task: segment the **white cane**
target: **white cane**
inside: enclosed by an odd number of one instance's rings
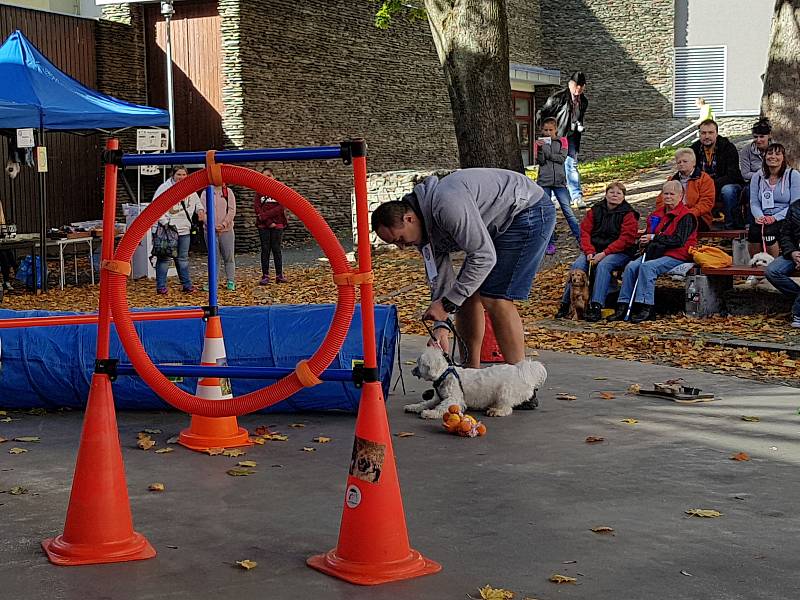
[[[642,260],[640,262],[640,267],[637,272],[637,276],[634,285],[630,300],[629,301],[627,310],[623,321],[628,321],[630,316],[638,284],[639,275],[640,275],[642,266],[645,261],[646,255],[646,249],[642,256]]]

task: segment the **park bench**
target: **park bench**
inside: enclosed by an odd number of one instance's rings
[[[698,239],[719,239],[742,240],[746,239],[747,233],[747,229],[743,229],[739,230],[722,230],[700,231],[698,233]]]

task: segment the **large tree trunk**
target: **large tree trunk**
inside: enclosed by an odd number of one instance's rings
[[[776,0],[770,40],[767,69],[764,81],[764,89],[762,99],[762,113],[770,119],[773,127],[772,138],[786,146],[788,161],[796,167],[800,162],[800,0]]]
[[[446,77],[454,121],[461,167],[491,167],[508,169],[520,172],[524,170],[513,117],[509,71],[509,51],[507,17],[504,0],[424,0],[437,52]]]

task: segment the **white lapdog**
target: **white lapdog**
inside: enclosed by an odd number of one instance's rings
[[[450,405],[457,404],[464,410],[468,409],[479,410],[485,409],[487,416],[498,417],[510,415],[514,407],[534,398],[536,389],[546,381],[547,373],[544,365],[537,361],[525,360],[515,365],[499,364],[480,369],[470,369],[450,366],[441,349],[433,346],[427,348],[419,357],[412,374],[421,379],[433,382],[435,393],[432,399],[404,406],[404,410],[408,412],[419,413],[422,418],[434,419],[439,418],[447,411]]]
[[[762,268],[766,268],[770,263],[774,261],[774,257],[766,252],[758,252],[750,259],[749,264],[751,267]],[[766,280],[764,276],[758,276],[752,275],[747,277],[745,284],[751,287],[765,287],[774,289]]]

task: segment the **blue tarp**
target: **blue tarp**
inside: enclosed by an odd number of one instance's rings
[[[85,406],[94,365],[97,325],[66,326],[7,329],[0,329],[2,371],[0,375],[0,408],[79,408]],[[299,360],[306,359],[319,347],[332,319],[334,305],[274,305],[266,307],[222,307],[220,311],[228,364],[237,366],[294,367]],[[141,322],[134,324],[144,346],[154,363],[198,364],[202,349],[205,324],[199,319],[186,320]],[[304,390],[271,408],[266,412],[289,412],[319,410],[339,410],[356,413],[361,392],[350,382],[326,382]],[[379,305],[375,309],[379,372],[384,394],[388,396],[394,358],[399,334],[396,307]],[[162,409],[170,408],[137,377],[120,376],[112,385],[117,409]],[[357,306],[345,343],[330,368],[351,369],[353,359],[363,359],[360,311]],[[267,380],[237,380],[232,381],[233,394],[241,395],[273,383]],[[0,310],[0,319],[78,313]],[[110,356],[124,363],[129,362],[112,325]],[[188,378],[177,385],[189,393],[195,393],[197,378]]]
[[[0,128],[43,128],[51,130],[73,130],[110,129],[141,126],[169,126],[168,113],[164,110],[126,102],[90,89],[58,69],[17,29],[7,39],[0,48]]]

